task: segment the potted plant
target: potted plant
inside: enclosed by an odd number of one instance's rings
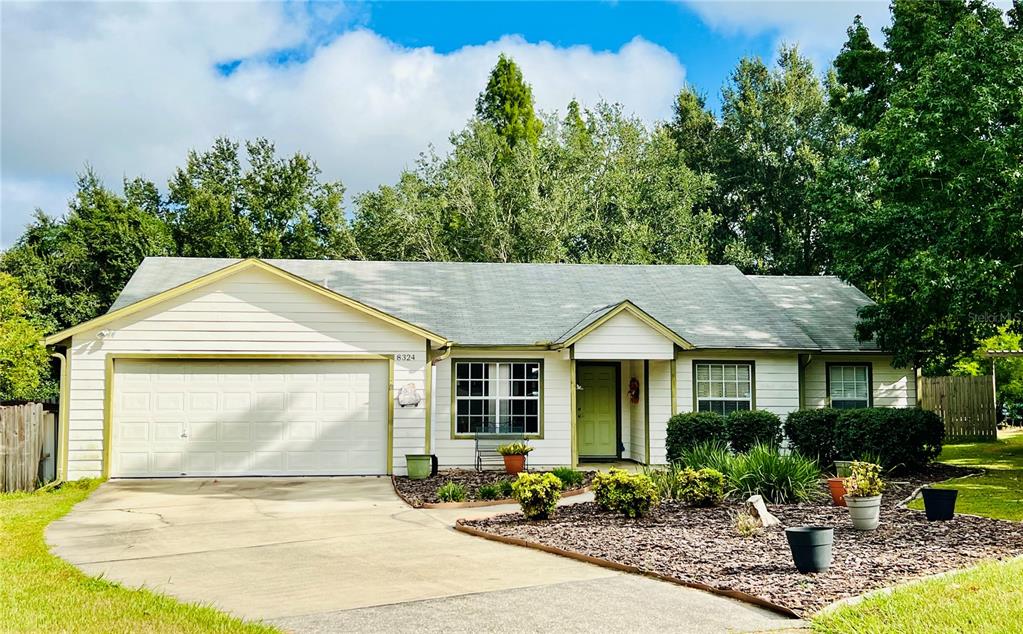
[[[828,569],[832,560],[833,528],[822,526],[803,526],[786,528],[785,533],[792,555],[794,564],[799,572],[804,573],[822,572]]]
[[[834,505],[837,506],[846,506],[845,497],[846,493],[847,493],[845,484],[846,478],[844,477],[834,477],[827,480],[830,494]]]
[[[496,450],[503,456],[506,472],[510,474],[517,474],[525,470],[525,456],[535,448],[523,442],[519,441],[499,446]]]
[[[846,460],[835,460],[834,464],[836,471],[836,476],[840,478],[848,478],[851,474],[851,467],[852,461]]]
[[[884,483],[880,475],[881,469],[880,465],[866,462],[853,461],[851,467],[851,476],[845,481],[846,493],[845,499],[854,528],[858,530],[875,530],[879,523],[881,499]]]
[[[413,480],[418,480],[425,479],[431,475],[432,469],[432,455],[428,454],[406,454],[407,473],[409,478]]]
[[[937,489],[929,487],[925,487],[921,491],[924,503],[926,516],[929,521],[947,521],[953,519],[958,490],[954,489]]]

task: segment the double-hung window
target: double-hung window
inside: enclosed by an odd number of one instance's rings
[[[831,407],[839,409],[863,408],[871,406],[871,375],[870,366],[865,364],[837,364],[828,366],[828,387]]]
[[[695,382],[697,411],[710,411],[725,415],[738,410],[751,410],[753,406],[753,365],[749,362],[695,362]]]
[[[542,361],[536,360],[453,360],[455,426],[455,434],[474,434],[478,433],[540,435],[542,376]]]

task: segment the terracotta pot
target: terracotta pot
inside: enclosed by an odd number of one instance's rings
[[[845,478],[829,478],[828,483],[829,491],[834,505],[839,506],[846,506],[845,495],[846,495]]]
[[[510,474],[517,474],[524,471],[526,455],[503,455],[506,472]]]

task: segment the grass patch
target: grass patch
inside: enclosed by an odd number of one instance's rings
[[[907,632],[918,634],[965,632],[981,634],[1019,631],[1023,614],[1023,559],[1006,562],[991,562],[946,576],[897,587],[888,594],[875,595],[856,605],[847,606],[815,617],[812,623],[814,631],[829,634]],[[998,442],[952,444],[943,448],[939,461],[959,466],[978,467],[988,470],[984,475],[949,480],[936,487],[959,489],[955,512],[1009,520],[1023,520],[1023,431],[1001,433]],[[909,504],[911,508],[923,510],[922,500],[918,499]]]
[[[209,607],[180,603],[174,599],[145,590],[128,589],[111,582],[87,576],[71,565],[50,554],[43,538],[43,530],[49,523],[65,514],[77,503],[84,499],[99,485],[99,480],[70,482],[57,489],[32,493],[0,494],[0,631],[62,631],[118,633],[151,632],[202,632],[267,634],[279,631],[268,626],[246,623]]]
[[[988,563],[950,575],[898,587],[890,593],[872,596],[857,604],[844,607],[815,617],[811,626],[815,632],[827,634],[877,634],[893,632],[912,632],[916,634],[943,634],[955,632],[968,632],[972,634],[992,634],[1018,631],[1023,618],[1023,593],[1019,590],[1023,584],[1023,561],[1014,560],[1006,563]]]
[[[986,468],[985,475],[949,480],[940,484],[935,488],[954,488],[959,490],[956,506],[956,512],[995,518],[1019,521],[1023,520],[1023,431],[1002,432],[997,442],[955,444],[946,446],[939,457],[939,461],[959,466]],[[923,510],[922,500],[918,499],[910,503],[910,508]]]

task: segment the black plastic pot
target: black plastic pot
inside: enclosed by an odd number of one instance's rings
[[[923,488],[922,493],[924,503],[926,516],[929,521],[947,521],[953,518],[958,491],[954,489],[945,489]]]
[[[804,573],[822,572],[828,569],[832,561],[833,528],[822,526],[805,526],[799,527],[786,528],[785,532],[792,554],[795,566],[799,572]]]

